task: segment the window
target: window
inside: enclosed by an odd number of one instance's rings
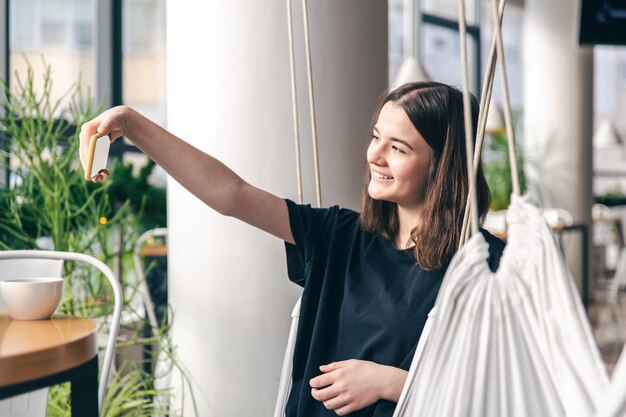
[[[438,24],[428,23],[423,25],[420,45],[421,57],[425,70],[433,79],[449,84],[462,88],[462,80],[460,46],[459,34],[457,30]],[[468,56],[468,66],[470,73],[469,77],[470,83],[470,91],[476,93],[478,84],[477,73],[478,52],[476,39],[472,36],[467,40]]]
[[[129,55],[139,53],[154,53],[158,43],[161,39],[157,38],[162,30],[164,23],[157,20],[157,10],[160,2],[157,0],[127,0],[124,4],[123,12],[124,42],[124,54]]]
[[[420,8],[424,14],[438,16],[449,20],[458,21],[458,0],[420,0]],[[475,24],[476,18],[474,0],[466,0],[465,4],[467,24],[470,25]]]
[[[35,0],[24,0],[20,1],[11,1],[11,24],[10,26],[12,30],[11,37],[11,44],[12,48],[21,46],[30,47],[35,44],[35,39],[37,39],[39,28],[37,24],[37,15],[38,9]]]
[[[43,10],[40,14],[41,20],[39,23],[41,31],[40,43],[47,46],[56,46],[54,45],[64,46],[69,39],[67,28],[69,25],[68,2],[64,0],[47,0],[40,2],[39,6]]]
[[[45,65],[49,65],[53,72],[53,99],[60,98],[79,78],[85,95],[96,91],[96,62],[94,37],[97,5],[96,0],[10,0],[10,6],[10,82],[13,87],[17,81],[13,73],[24,74],[29,63],[37,73],[43,73]],[[121,0],[122,19],[120,24],[122,40],[121,75],[122,85],[116,87],[114,82],[104,81],[102,93],[109,97],[123,97],[122,101],[161,124],[165,123],[165,27],[164,0]],[[120,150],[115,144],[111,154],[120,155],[136,148],[122,146]],[[111,26],[109,33],[119,35],[120,30],[113,30],[115,21],[114,17],[102,23]],[[103,65],[110,65],[109,58]]]
[[[93,17],[93,5],[90,1],[78,0],[74,0],[72,10],[74,14],[71,24],[71,30],[73,45],[78,49],[88,49],[92,47],[93,41],[93,29],[94,24]]]
[[[165,33],[164,0],[126,0],[122,2],[123,8],[123,89],[122,94],[124,103],[133,107],[150,119],[162,124],[165,122]]]
[[[422,13],[422,29],[420,35],[420,59],[428,75],[434,80],[457,86],[462,88],[462,80],[460,46],[457,15],[453,16],[454,21],[448,17],[444,17],[443,14],[452,15],[451,8],[443,6],[451,2],[442,2],[437,9],[441,15],[437,14]],[[475,19],[475,14],[468,11],[466,16],[467,20],[467,45],[470,91],[477,95],[481,86],[480,75],[480,28],[472,23]],[[427,0],[425,5],[429,4]]]
[[[404,56],[404,32],[403,28],[404,22],[404,13],[403,0],[389,0],[388,7],[389,7],[388,18],[389,22],[388,27],[389,71],[389,85],[392,85],[393,81],[397,77],[398,71],[402,63]]]
[[[389,63],[390,85],[396,78],[399,70],[406,55],[410,53],[417,56],[419,62],[431,79],[458,86],[462,84],[459,37],[457,15],[458,8],[456,0],[389,0]],[[472,23],[476,21],[475,7],[473,0],[466,1],[468,39],[467,44],[470,75],[470,91],[477,92],[479,83],[479,59],[480,55],[479,28]],[[408,35],[417,39],[405,39]],[[408,45],[412,51],[406,51]]]
[[[36,74],[43,74],[46,65],[51,66],[53,78],[52,100],[58,99],[80,79],[85,98],[89,91],[95,91],[94,49],[92,34],[94,28],[95,0],[10,0],[9,70],[11,87],[15,87],[17,80],[14,74],[24,75],[29,64],[34,68]],[[67,104],[68,97],[62,102]]]
[[[626,172],[624,168],[624,140],[626,136],[626,123],[623,116],[626,112],[626,47],[596,45],[594,49],[594,174],[593,190],[596,197],[600,196],[606,199],[607,204],[613,200],[619,201],[626,193]]]
[[[85,50],[92,47],[92,37],[94,22],[94,0],[11,0],[11,26],[10,44],[12,49],[29,50],[48,48],[62,48],[72,50],[80,49]]]

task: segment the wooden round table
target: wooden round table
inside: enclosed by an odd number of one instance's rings
[[[98,370],[96,336],[96,324],[89,320],[75,317],[56,315],[48,320],[26,321],[12,320],[6,311],[0,310],[0,400],[44,387],[67,381],[72,382],[72,416],[98,416],[97,386]]]

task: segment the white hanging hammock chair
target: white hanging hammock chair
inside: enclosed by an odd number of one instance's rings
[[[608,378],[595,343],[579,296],[552,235],[539,210],[524,198],[514,195],[508,214],[509,239],[498,270],[493,274],[487,265],[488,246],[481,234],[474,234],[455,256],[447,272],[435,307],[429,318],[429,334],[422,337],[394,416],[572,416],[591,417],[596,412],[608,387]]]

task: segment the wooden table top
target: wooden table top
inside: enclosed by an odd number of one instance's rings
[[[142,255],[145,256],[150,256],[154,257],[161,256],[167,256],[167,246],[165,245],[154,245],[152,246],[143,246],[141,250]]]
[[[54,315],[50,320],[23,321],[12,320],[6,311],[0,309],[0,387],[12,385],[23,382],[31,381],[67,370],[82,364],[93,358],[97,354],[96,337],[96,324],[88,319],[59,315]]]

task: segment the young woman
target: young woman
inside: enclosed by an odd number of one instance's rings
[[[464,135],[462,93],[456,89],[440,83],[408,83],[389,93],[382,101],[373,119],[361,213],[339,208],[315,209],[283,199],[248,184],[219,161],[188,144],[127,107],[114,107],[83,125],[81,131],[81,162],[90,136],[96,133],[109,134],[112,140],[124,135],[159,164],[175,179],[212,208],[225,215],[236,217],[285,241],[289,279],[304,287],[292,376],[293,384],[287,406],[287,417],[346,415],[375,417],[392,416],[428,313],[433,306],[447,266],[457,249],[468,191]],[[477,177],[478,204],[481,218],[485,216],[489,203],[489,190],[481,169]],[[504,246],[503,242],[483,231],[490,246],[490,267],[496,269]],[[472,113],[475,131],[478,111],[477,101],[472,99]],[[103,181],[109,174],[103,171],[93,181]]]

